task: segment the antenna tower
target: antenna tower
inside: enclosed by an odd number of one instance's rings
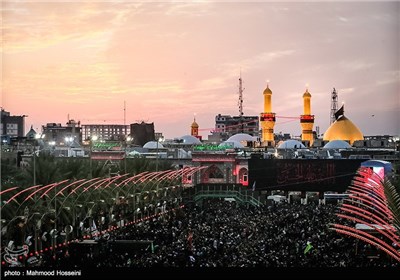
[[[338,95],[335,88],[333,88],[333,90],[331,94],[331,105],[330,120],[330,124],[334,123],[336,119],[335,116],[335,114],[338,109]]]
[[[241,73],[240,71],[239,84],[239,98],[238,102],[239,112],[240,122],[241,132],[242,134],[244,129],[243,124],[243,94],[244,88],[242,86],[242,82]]]

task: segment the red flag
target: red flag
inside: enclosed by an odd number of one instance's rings
[[[193,233],[191,230],[188,234],[187,240],[189,249],[192,250],[193,246],[192,244],[193,238]]]

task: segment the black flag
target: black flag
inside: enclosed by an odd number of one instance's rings
[[[335,118],[337,121],[339,117],[343,115],[344,115],[344,103],[341,108],[335,112]]]

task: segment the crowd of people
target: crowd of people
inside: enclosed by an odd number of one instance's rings
[[[400,267],[400,264],[390,258],[386,254],[359,240],[341,235],[329,229],[331,223],[338,222],[336,215],[337,205],[297,204],[282,203],[255,207],[221,199],[204,200],[201,206],[193,204],[174,212],[119,229],[89,245],[79,244],[60,250],[56,255],[43,260],[41,266],[98,267],[109,267],[113,268],[124,267],[144,268],[159,267],[193,267],[197,268],[220,267],[341,267]]]

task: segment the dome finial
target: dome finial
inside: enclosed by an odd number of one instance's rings
[[[196,130],[199,126],[196,121],[196,113],[192,114],[195,116],[193,116],[194,120],[193,118],[193,124],[192,122],[191,127],[192,129],[196,128]],[[193,132],[192,130],[192,134],[193,136]]]
[[[308,90],[309,85],[307,82],[305,85],[306,89],[305,93],[304,91],[303,97],[311,97],[311,95],[309,91]]]
[[[269,89],[269,84],[270,80],[266,80],[267,84],[267,85],[263,93],[264,94],[272,94],[272,92],[270,88]]]

